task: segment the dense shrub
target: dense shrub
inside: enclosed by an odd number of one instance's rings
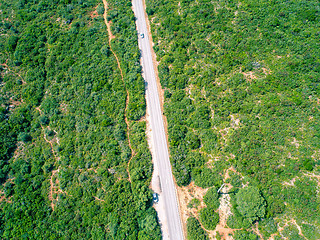
[[[245,218],[251,223],[265,216],[265,209],[266,205],[265,201],[260,194],[258,189],[254,187],[248,186],[250,187],[246,187],[239,190],[235,197],[236,197],[237,209],[241,215]]]
[[[219,198],[219,194],[217,192],[218,189],[214,187],[213,187],[209,189],[204,196],[203,200],[204,202],[207,206],[208,207],[212,208],[216,210],[219,206],[220,205]]]
[[[208,207],[200,210],[200,215],[199,213],[200,219],[200,220],[203,226],[208,230],[214,230],[219,221],[219,214],[215,212],[213,208],[209,207]]]
[[[189,217],[187,221],[187,239],[190,240],[207,240],[209,239],[207,234],[202,228],[199,222],[196,218],[192,217]]]

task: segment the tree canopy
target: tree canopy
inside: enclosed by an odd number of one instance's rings
[[[244,218],[248,219],[251,223],[259,219],[264,217],[266,212],[266,203],[262,196],[257,188],[252,186],[248,186],[239,190],[235,197],[236,197],[237,209]]]

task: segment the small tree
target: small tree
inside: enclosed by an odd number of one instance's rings
[[[207,240],[209,239],[207,234],[202,228],[198,220],[194,217],[189,217],[187,221],[187,239],[190,240]]]
[[[245,230],[239,230],[241,231],[236,231],[234,237],[235,240],[257,240],[258,238],[259,237],[255,234],[251,232],[249,232]]]
[[[219,199],[219,194],[217,193],[217,189],[214,187],[213,187],[209,189],[205,195],[203,201],[204,199],[204,203],[209,207],[214,208],[212,209],[216,209],[218,208],[220,204]]]
[[[219,221],[219,217],[218,213],[215,212],[213,208],[209,208],[208,206],[208,208],[204,208],[200,210],[200,220],[202,224],[206,229],[210,230],[214,230]]]
[[[18,136],[18,140],[20,141],[24,141],[22,142],[26,143],[32,140],[31,136],[28,134],[24,132],[21,132]]]
[[[266,203],[259,191],[256,187],[255,187],[250,186],[245,188],[239,190],[239,191],[236,195],[236,197],[237,209],[244,218],[248,219],[250,223],[252,223],[260,218],[264,217],[265,215]]]
[[[103,5],[101,4],[99,4],[96,10],[99,15],[102,15],[103,14],[105,10]]]

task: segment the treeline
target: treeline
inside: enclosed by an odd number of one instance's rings
[[[125,61],[121,59],[121,66],[124,72],[125,84],[124,86],[116,60],[110,50],[107,32],[103,17],[104,8],[102,2],[96,0],[86,1],[5,1],[0,6],[2,12],[0,25],[3,34],[0,40],[1,83],[0,98],[1,105],[0,118],[0,157],[1,171],[0,236],[4,239],[132,239],[161,239],[160,229],[152,203],[152,195],[148,187],[150,182],[152,171],[151,157],[145,138],[145,123],[136,121],[145,114],[144,87],[139,65],[135,65],[139,56],[130,53],[138,53],[137,38],[131,37],[132,44],[126,47],[127,54]],[[134,22],[130,21],[128,26],[121,25],[113,44],[121,48],[127,33],[126,28],[135,29]],[[129,5],[116,6],[118,20],[132,18],[133,14]],[[130,136],[134,153],[133,157],[128,141],[125,114],[130,120]],[[126,89],[129,89],[130,99],[129,107],[125,113],[127,95]],[[124,54],[117,49],[117,55]]]
[[[319,144],[320,130],[318,124],[320,114],[318,105],[320,68],[319,62],[319,5],[317,1],[220,1],[182,1],[148,0],[147,5],[147,12],[152,20],[152,29],[155,51],[160,62],[158,68],[162,86],[165,90],[165,115],[167,116],[171,158],[177,183],[181,185],[188,185],[192,180],[197,185],[204,188],[220,186],[226,170],[233,166],[239,174],[227,180],[234,186],[232,197],[233,213],[228,222],[230,228],[249,228],[253,222],[259,221],[259,227],[264,237],[269,237],[273,232],[279,236],[278,227],[284,223],[286,217],[294,218],[301,227],[305,218],[310,220],[301,232],[306,236],[310,236],[310,229],[318,230],[319,203],[316,199],[315,177],[303,177],[307,175],[318,174],[319,168]],[[249,220],[237,207],[242,205],[241,190],[245,184],[256,189],[263,199],[259,209],[265,214],[258,214],[256,220]],[[236,233],[238,239],[250,238],[250,233]],[[282,236],[289,237],[289,231],[283,231]],[[249,210],[258,213],[253,208]],[[193,234],[189,232],[190,239]]]

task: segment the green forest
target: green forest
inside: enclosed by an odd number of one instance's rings
[[[157,56],[159,76],[164,93],[164,113],[167,118],[171,161],[176,182],[180,186],[188,186],[192,181],[197,186],[208,191],[204,198],[205,207],[198,208],[195,214],[190,214],[186,224],[188,239],[219,239],[223,237],[219,231],[214,231],[219,221],[219,205],[228,194],[230,210],[224,229],[232,230],[233,239],[267,239],[272,235],[274,239],[320,239],[319,163],[320,155],[320,83],[320,5],[318,0],[303,1],[291,0],[246,0],[236,1],[222,0],[216,1],[200,0],[196,1],[182,0],[146,0],[147,12],[150,21],[155,52]],[[224,182],[229,192],[213,193],[211,189],[218,189]],[[195,208],[201,199],[192,199],[188,207]]]
[[[107,19],[112,21],[112,33],[116,36],[109,45],[107,28],[103,16],[105,9],[102,1],[94,0],[5,0],[0,3],[0,181],[0,239],[160,239],[161,235],[156,213],[152,207],[152,193],[149,187],[152,171],[151,155],[148,149],[145,134],[145,121],[139,121],[145,114],[144,82],[141,76],[140,58],[133,14],[130,1],[108,1]],[[115,55],[119,58],[121,74]]]

